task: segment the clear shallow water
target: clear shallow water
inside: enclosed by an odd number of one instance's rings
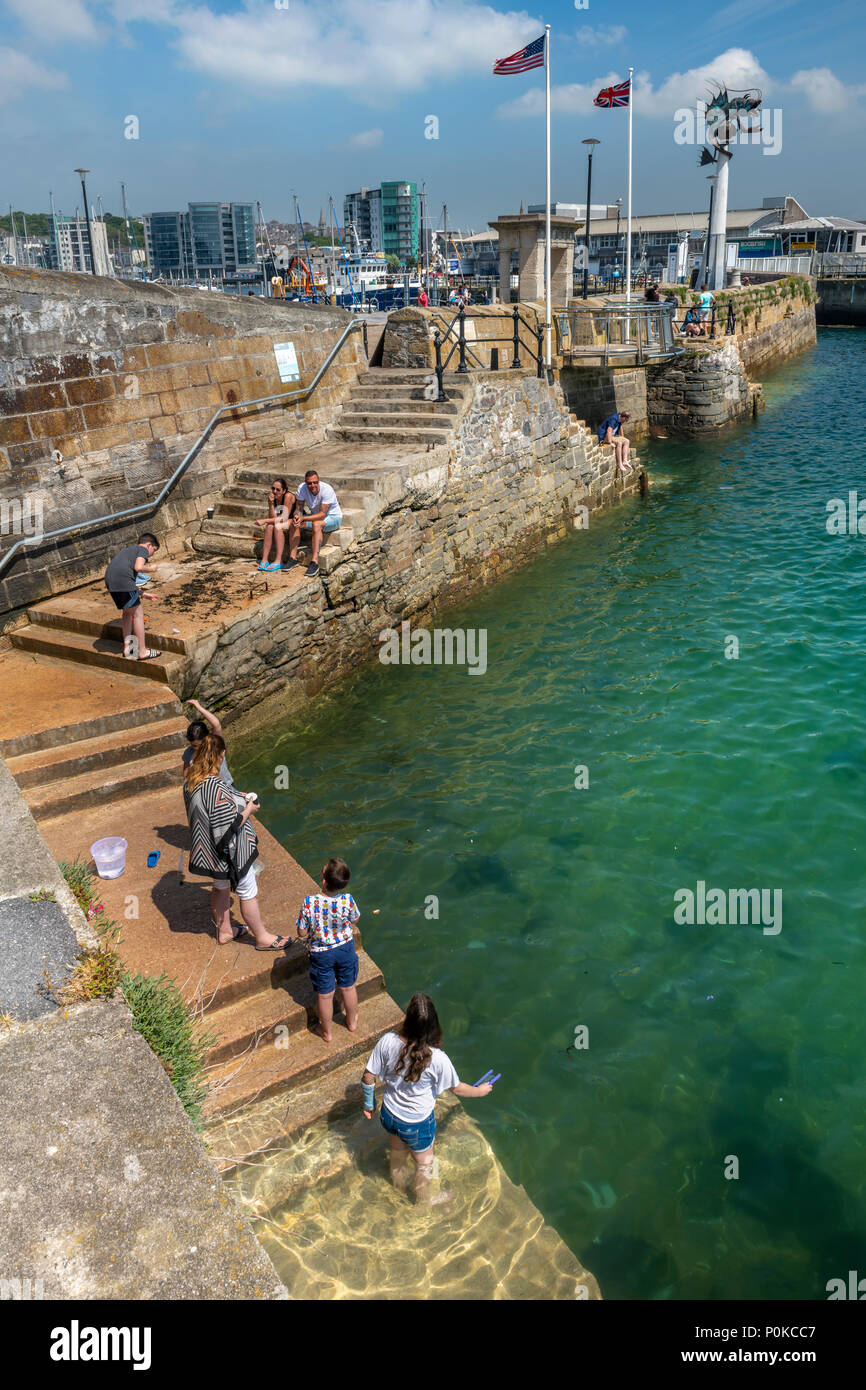
[[[447,625],[488,629],[488,673],[478,678],[456,668],[370,666],[303,720],[231,750],[234,778],[260,790],[263,820],[314,876],[332,852],[350,861],[366,944],[399,1002],[424,988],[439,1006],[448,1050],[465,1080],[493,1065],[504,1076],[489,1099],[468,1103],[500,1160],[612,1298],[826,1298],[826,1280],[866,1266],[866,1217],[862,1161],[866,1083],[864,812],[865,761],[863,576],[866,537],[827,536],[826,501],[866,486],[861,430],[866,406],[866,332],[824,329],[817,351],[764,382],[768,405],[760,420],[711,443],[656,442],[641,450],[654,482],[648,498],[617,508],[447,618]],[[764,936],[759,925],[677,926],[673,893],[702,879],[711,887],[782,889],[783,931]],[[272,791],[275,765],[302,760],[290,791]],[[589,1049],[568,1052],[579,1024],[589,1027]],[[724,1179],[726,1156],[738,1156],[740,1179]],[[739,638],[739,660],[724,659],[727,636]],[[424,918],[428,895],[439,897],[439,920]],[[576,764],[589,768],[589,787],[574,788]],[[821,439],[827,418],[835,421],[835,443]]]

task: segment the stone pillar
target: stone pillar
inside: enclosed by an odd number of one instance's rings
[[[506,215],[489,224],[499,235],[500,287],[502,303],[510,303],[510,278],[512,254],[516,249],[518,256],[518,300],[522,302],[545,301],[544,271],[545,231],[545,216],[541,214]],[[575,233],[583,224],[567,217],[551,216],[551,293],[553,306],[564,307],[572,296]]]

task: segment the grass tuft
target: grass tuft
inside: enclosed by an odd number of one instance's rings
[[[133,1015],[134,1026],[149,1044],[163,1065],[189,1117],[197,1130],[202,1128],[202,1107],[208,1089],[204,1074],[208,1053],[216,1041],[216,1034],[206,1030],[194,1016],[175,983],[164,975],[157,977],[125,973],[122,980],[123,991]]]

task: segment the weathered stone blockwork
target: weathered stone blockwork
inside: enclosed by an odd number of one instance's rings
[[[645,369],[638,367],[562,367],[559,377],[569,408],[595,428],[613,412],[628,411],[631,417],[625,432],[631,437],[639,437],[647,432],[647,385]]]
[[[187,691],[222,709],[249,710],[271,695],[279,708],[292,708],[378,653],[377,633],[406,619],[425,624],[442,607],[487,585],[507,568],[530,559],[540,546],[563,538],[575,529],[576,508],[584,505],[590,513],[638,489],[640,469],[620,476],[610,448],[602,449],[584,427],[569,416],[560,387],[527,375],[489,374],[474,377],[474,400],[463,417],[453,446],[418,456],[417,471],[406,478],[400,495],[370,524],[319,588],[288,605],[282,592],[212,640],[190,668]]]
[[[28,500],[42,505],[44,532],[151,501],[219,407],[307,385],[351,318],[346,311],[53,272],[5,269],[0,274],[0,502]],[[0,584],[0,613],[13,614],[29,603],[87,581],[103,569],[107,556],[148,526],[159,534],[165,553],[178,553],[237,466],[270,459],[279,473],[284,452],[319,440],[365,363],[360,335],[352,336],[309,401],[225,415],[190,470],[157,514],[53,546],[28,550]],[[281,341],[295,342],[301,382],[281,385],[273,349]]]
[[[730,339],[712,350],[702,347],[690,348],[685,354],[668,362],[647,368],[647,407],[649,431],[654,436],[672,435],[697,438],[714,433],[729,424],[747,418],[755,408],[755,393],[751,388],[734,340]]]

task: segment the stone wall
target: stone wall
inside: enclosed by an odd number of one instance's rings
[[[12,268],[0,271],[0,500],[7,534],[16,502],[24,525],[41,507],[43,532],[151,501],[219,407],[307,385],[350,319],[347,311],[92,277]],[[290,449],[318,440],[365,363],[360,333],[350,338],[309,402],[232,412],[221,419],[197,460],[157,514],[54,545],[29,548],[0,582],[0,611],[8,621],[27,604],[87,581],[103,570],[108,556],[146,527],[156,531],[167,554],[179,553],[239,463],[254,462],[262,444]],[[294,342],[301,381],[281,384],[274,354],[275,343]],[[3,536],[4,550],[17,536]]]
[[[562,367],[558,375],[569,409],[595,429],[611,413],[627,410],[631,417],[626,431],[629,436],[639,437],[647,433],[647,387],[646,370],[638,367]]]
[[[818,322],[825,324],[855,326],[866,326],[866,279],[849,279],[840,278],[819,280],[817,288],[819,297],[817,312]]]
[[[417,472],[404,480],[395,496],[318,588],[289,605],[281,591],[218,635],[199,651],[188,673],[185,694],[196,693],[209,707],[240,712],[255,707],[254,722],[262,722],[261,700],[274,695],[274,712],[298,706],[325,686],[378,655],[378,632],[408,619],[423,624],[446,605],[477,590],[575,529],[576,508],[584,506],[590,511],[617,502],[640,487],[640,467],[628,476],[617,473],[611,448],[603,448],[570,417],[559,384],[550,385],[531,376],[484,373],[473,377],[474,398],[461,422],[454,445],[417,457]]]
[[[746,419],[759,408],[760,387],[750,385],[734,338],[715,346],[691,343],[684,354],[667,362],[647,367],[647,413],[649,432],[654,437],[676,436],[698,438],[712,434],[730,424]]]

